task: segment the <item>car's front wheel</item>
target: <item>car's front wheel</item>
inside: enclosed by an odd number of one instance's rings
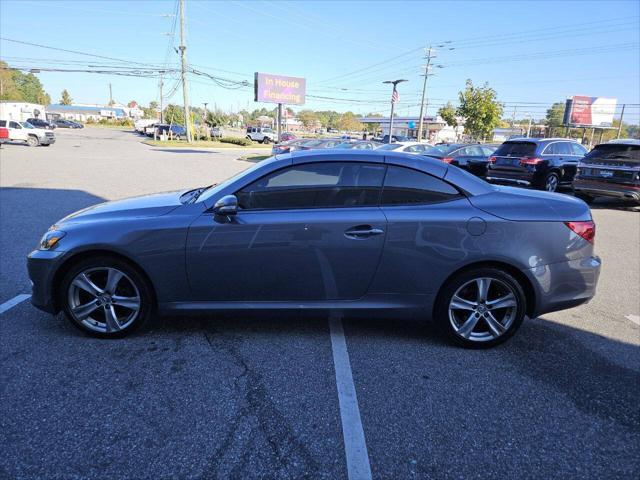
[[[118,258],[100,256],[82,260],[71,267],[64,277],[60,291],[59,302],[69,320],[78,328],[91,335],[104,338],[116,338],[125,336],[140,327],[151,315],[153,308],[153,297],[150,286],[142,274],[128,263]]]
[[[510,338],[520,326],[524,318],[526,310],[526,297],[520,284],[513,276],[502,270],[491,268],[479,268],[458,274],[446,284],[439,295],[434,313],[436,322],[445,335],[455,343],[468,348],[488,348],[499,344]]]
[[[30,135],[27,140],[27,145],[31,147],[35,147],[39,145],[39,140],[36,136]]]

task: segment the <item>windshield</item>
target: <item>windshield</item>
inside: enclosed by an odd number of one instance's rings
[[[231,183],[239,179],[245,175],[249,174],[255,170],[262,167],[264,161],[255,164],[249,168],[240,172],[233,176],[218,184],[213,185],[201,193],[197,201],[200,202],[205,201],[211,197]]]
[[[612,159],[630,160],[636,162],[640,162],[640,145],[610,144],[602,144],[597,146],[583,158],[583,162],[589,163],[589,161]]]
[[[495,156],[527,156],[534,155],[536,148],[536,144],[531,142],[504,142],[494,153]]]
[[[35,127],[29,123],[27,122],[19,122],[20,125],[24,128],[30,129],[34,129]]]
[[[395,143],[393,144],[385,144],[378,148],[378,150],[395,150],[401,147],[403,145]]]

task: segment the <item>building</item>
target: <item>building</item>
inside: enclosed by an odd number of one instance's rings
[[[464,128],[462,124],[454,128],[450,126],[439,116],[423,116],[423,139],[431,143],[456,141],[463,133]],[[393,135],[404,136],[411,138],[417,138],[419,123],[419,117],[404,117],[396,116],[393,121]],[[389,118],[369,117],[358,118],[361,123],[368,124],[379,124],[382,135],[389,135]]]
[[[70,105],[52,104],[47,109],[47,118],[61,118],[85,122],[89,120],[94,121],[98,121],[102,119],[106,119],[121,120],[129,117],[124,108],[118,107],[93,106],[89,105]]]
[[[24,121],[30,118],[37,118],[46,119],[47,112],[44,105],[25,102],[17,102],[8,100],[0,101],[0,118],[5,120]]]

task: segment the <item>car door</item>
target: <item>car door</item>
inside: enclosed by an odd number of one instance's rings
[[[27,140],[27,135],[24,128],[17,122],[13,121],[9,121],[9,135],[12,140]]]
[[[563,149],[567,152],[564,156],[565,159],[563,168],[564,174],[562,180],[564,182],[572,182],[577,170],[577,166],[586,153],[586,149],[581,145],[575,142],[563,142],[564,146]]]
[[[386,243],[375,279],[370,289],[371,294],[433,295],[448,275],[467,257],[470,246],[465,242],[476,242],[475,237],[470,236],[467,229],[470,213],[469,202],[456,188],[439,178],[424,172],[397,165],[388,165],[381,198],[381,207],[388,221]]]
[[[267,175],[236,191],[239,207],[237,215],[228,219],[221,219],[206,211],[190,228],[187,245],[187,264],[190,284],[195,299],[203,301],[286,301],[356,300],[364,295],[375,273],[385,239],[386,219],[378,205],[385,168],[383,163],[331,162],[292,164]]]

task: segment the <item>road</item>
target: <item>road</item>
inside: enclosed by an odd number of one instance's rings
[[[120,341],[102,341],[83,336],[60,315],[54,317],[36,310],[26,300],[0,314],[0,478],[103,478],[107,479],[178,478],[347,478],[344,427],[361,421],[372,478],[635,478],[640,470],[640,213],[603,202],[592,208],[598,229],[596,247],[604,262],[597,298],[585,306],[526,321],[518,334],[507,344],[489,351],[467,351],[450,346],[419,320],[348,318],[342,320],[359,419],[341,414],[328,318],[315,315],[232,315],[156,319],[146,330]],[[240,151],[150,148],[131,132],[90,128],[80,131],[58,131],[58,143],[46,149],[7,145],[0,150],[0,305],[30,291],[24,258],[51,224],[68,213],[98,202],[152,192],[213,184],[251,165],[236,159]]]

